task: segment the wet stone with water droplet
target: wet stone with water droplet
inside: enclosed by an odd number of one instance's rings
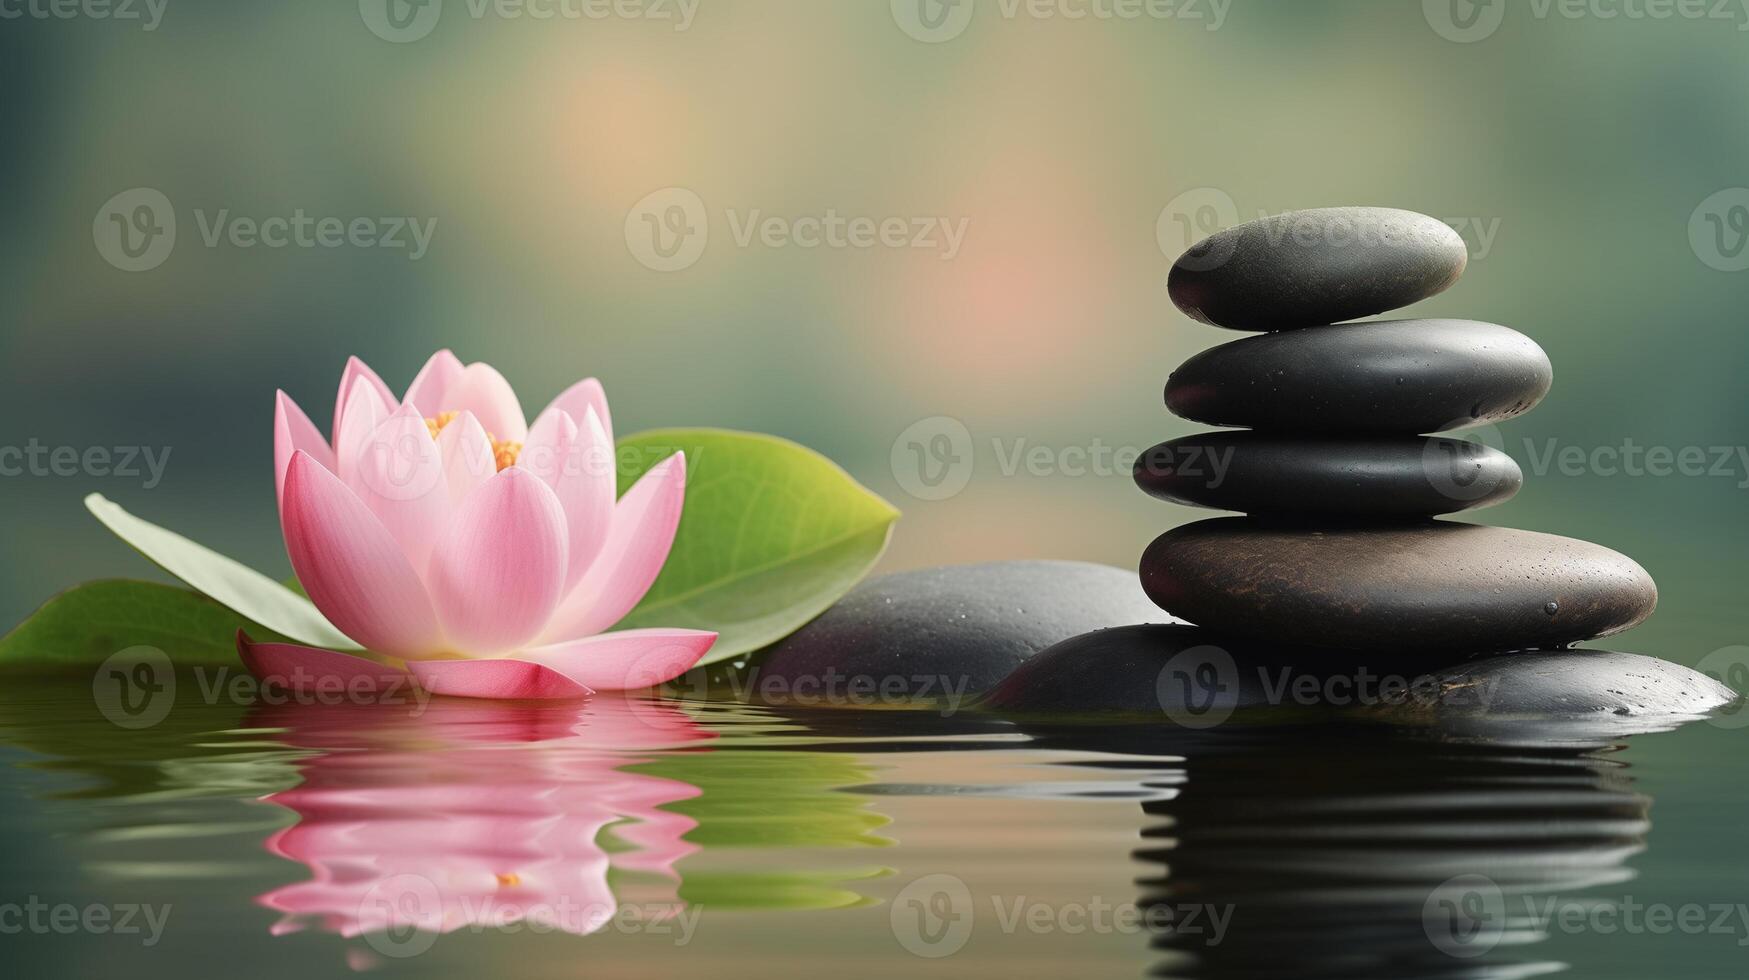
[[[1242,639],[1201,627],[1150,625],[1096,631],[1056,644],[1025,663],[976,705],[980,710],[1021,719],[1039,715],[1056,721],[1107,720],[1195,728],[1294,721],[1371,722],[1494,734],[1528,733],[1579,738],[1583,721],[1593,722],[1605,735],[1655,729],[1732,704],[1739,696],[1729,687],[1690,668],[1642,655],[1596,650],[1541,651],[1472,658],[1404,645],[1385,651],[1338,651]]]

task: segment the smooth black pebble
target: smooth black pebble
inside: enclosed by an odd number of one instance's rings
[[[1387,434],[1429,433],[1506,420],[1530,410],[1549,392],[1553,369],[1546,354],[1533,340],[1508,327],[1472,320],[1426,319],[1370,322],[1246,338],[1202,351],[1172,371],[1164,391],[1167,408],[1181,417],[1204,423],[1300,433]]]
[[[1249,222],[1221,231],[1191,247],[1173,266],[1167,283],[1172,301],[1190,317],[1212,325],[1244,330],[1272,331],[1329,324],[1387,312],[1436,295],[1456,282],[1467,264],[1467,249],[1461,237],[1443,221],[1411,211],[1372,207],[1341,207],[1290,212]]]
[[[1249,513],[1395,519],[1431,516],[1492,505],[1511,498],[1523,484],[1522,470],[1507,454],[1478,443],[1449,438],[1416,436],[1296,438],[1257,432],[1215,432],[1178,438],[1151,448],[1138,459],[1134,467],[1135,482],[1150,495],[1176,503]]]

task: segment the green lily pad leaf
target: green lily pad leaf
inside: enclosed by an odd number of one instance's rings
[[[233,639],[238,628],[247,629],[256,639],[275,639],[272,633],[203,595],[178,587],[142,581],[104,580],[85,583],[56,596],[0,640],[0,664],[15,665],[92,664],[129,647],[143,645],[161,649],[176,663],[233,665],[238,661]]]
[[[648,595],[614,628],[673,627],[713,630],[721,635],[702,663],[718,662],[771,645],[825,610],[865,576],[884,550],[899,511],[825,457],[795,443],[771,436],[715,429],[667,429],[634,434],[618,441],[620,493],[657,463],[681,450],[688,455],[685,507],[670,556]]]
[[[149,559],[196,590],[233,611],[295,641],[328,649],[354,651],[362,649],[333,626],[308,599],[296,594],[273,579],[175,533],[134,516],[101,495],[93,493],[84,499],[87,507],[103,524]]]

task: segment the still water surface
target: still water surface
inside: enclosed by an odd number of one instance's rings
[[[1749,970],[1749,785],[1734,717],[1624,738],[1633,721],[1601,731],[1520,729],[1455,737],[1422,731],[1286,727],[1029,729],[996,719],[901,712],[786,712],[740,704],[620,697],[546,706],[437,699],[424,706],[209,703],[188,683],[163,721],[137,731],[119,728],[95,709],[89,685],[58,678],[14,679],[0,695],[0,941],[11,976],[304,978],[365,971],[387,976],[667,977],[872,976],[1432,976],[1741,977]]]

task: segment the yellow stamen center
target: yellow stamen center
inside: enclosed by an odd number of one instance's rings
[[[491,433],[487,433],[494,459],[496,469],[500,471],[515,464],[523,447],[522,442],[505,441],[497,440]],[[434,417],[425,419],[431,437],[435,440],[446,426],[459,416],[459,411],[445,411]]]
[[[459,412],[453,411],[439,413],[436,417],[424,419],[434,441],[447,425],[459,416]]]
[[[496,873],[496,879],[500,886],[507,887],[514,887],[520,884],[520,876],[515,873]]]

